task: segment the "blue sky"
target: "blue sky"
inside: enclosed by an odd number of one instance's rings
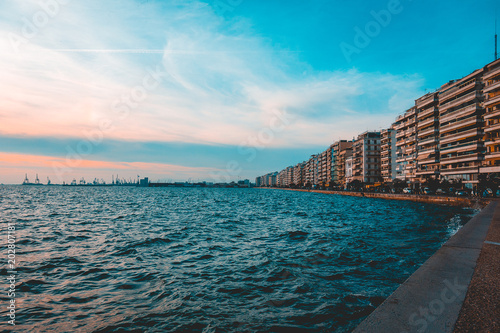
[[[388,127],[399,113],[412,106],[414,100],[448,81],[465,75],[493,60],[495,1],[428,1],[424,0],[356,1],[272,1],[231,0],[205,1],[131,1],[25,0],[0,3],[0,143],[0,183],[19,183],[26,172],[61,181],[80,177],[109,179],[118,169],[123,177],[149,176],[154,179],[181,180],[189,178],[212,181],[218,178],[237,179],[250,178],[300,162],[339,139],[351,139],[360,132]],[[346,53],[346,45],[356,51]]]

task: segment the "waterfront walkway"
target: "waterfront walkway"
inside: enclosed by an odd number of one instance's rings
[[[500,202],[493,201],[462,228],[429,259],[382,304],[353,331],[355,332],[457,332],[500,332]]]
[[[392,200],[399,200],[420,202],[427,203],[441,204],[465,207],[469,207],[477,209],[482,209],[489,203],[490,199],[486,198],[470,197],[440,196],[442,195],[426,195],[404,194],[381,193],[346,191],[315,190],[280,188],[269,188],[263,187],[263,189],[272,189],[287,190],[305,192],[329,194],[350,196],[370,198],[374,198]]]

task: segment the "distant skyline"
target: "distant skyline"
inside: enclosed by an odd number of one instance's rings
[[[359,133],[388,127],[397,116],[413,105],[415,99],[451,80],[462,77],[494,60],[494,29],[497,1],[429,1],[425,0],[351,1],[286,1],[234,0],[196,1],[112,0],[108,1],[46,0],[0,1],[0,184],[21,183],[26,172],[33,181],[37,172],[43,183],[49,176],[53,183],[70,182],[74,178],[111,180],[111,175],[135,179],[139,176],[157,180],[226,181],[248,179],[298,163],[323,150],[336,140],[351,139]]]

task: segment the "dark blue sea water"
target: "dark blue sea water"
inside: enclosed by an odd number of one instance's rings
[[[287,191],[252,189],[152,188],[110,188],[0,186],[0,213],[2,247],[6,244],[6,222],[15,222],[17,229],[17,262],[18,266],[16,330],[30,332],[345,332],[351,330],[403,282],[477,211],[427,204]],[[6,293],[2,292],[0,299],[2,314],[0,326],[7,330]],[[6,251],[2,251],[2,282],[6,273]]]

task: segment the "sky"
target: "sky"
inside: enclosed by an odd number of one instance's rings
[[[53,183],[69,182],[73,179],[103,179],[109,183],[113,175],[134,180],[139,176],[162,181],[228,181],[248,179],[301,162],[340,139],[348,140],[365,131],[386,128],[419,97],[449,81],[464,76],[494,60],[495,0],[434,1],[424,0],[347,1],[327,0],[298,1],[248,0],[163,1],[157,0],[2,0],[0,4],[0,176],[0,184],[19,184],[27,173],[31,182],[38,175],[43,183],[49,177]]]

